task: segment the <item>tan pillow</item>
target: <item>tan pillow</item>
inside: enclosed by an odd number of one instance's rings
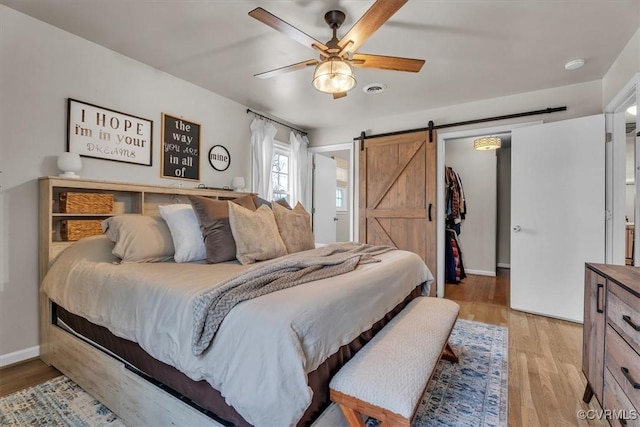
[[[201,231],[203,236],[206,253],[206,258],[208,263],[217,263],[236,259],[236,247],[229,223],[229,204],[227,201],[217,200],[199,196],[188,196],[198,219]],[[253,196],[250,194],[233,200],[234,203],[242,206],[252,211],[256,210]]]
[[[267,260],[288,254],[285,245],[280,236],[274,215],[270,208],[265,205],[263,205],[254,212],[233,203],[229,203],[229,219],[230,225],[236,246],[236,257],[240,263],[244,265],[253,263],[257,261]]]
[[[165,221],[160,216],[148,216],[132,214],[128,215],[119,215],[109,218],[102,222],[102,230],[110,240],[115,243],[112,253],[126,263],[155,262],[169,261],[173,259],[174,253],[174,246],[170,231]]]
[[[301,203],[298,202],[293,210],[290,210],[277,203],[272,203],[272,207],[278,229],[281,237],[286,247],[289,254],[315,248],[315,241],[311,226],[311,216],[304,208]]]

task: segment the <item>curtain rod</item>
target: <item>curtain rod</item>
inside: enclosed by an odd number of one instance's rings
[[[252,113],[255,115],[265,119],[279,124],[292,130],[302,134],[305,135],[309,134],[305,131],[296,128],[286,124],[278,121],[249,109],[247,109],[246,112],[247,114]]]
[[[446,124],[434,125],[433,121],[429,121],[429,126],[424,128],[420,128],[386,133],[373,135],[364,135],[363,131],[360,136],[352,138],[354,141],[372,138],[391,136],[423,131],[432,131],[438,129],[461,126],[508,119],[535,115],[552,113],[567,110],[567,106],[548,108],[545,109],[512,114],[472,120]],[[432,139],[430,135],[430,140]]]

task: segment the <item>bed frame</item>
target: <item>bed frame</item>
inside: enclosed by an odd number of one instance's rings
[[[40,316],[40,357],[47,364],[55,367],[115,413],[128,425],[143,426],[187,425],[217,427],[225,427],[194,407],[184,399],[157,385],[157,382],[133,371],[119,359],[56,324],[54,305],[43,292],[39,293]],[[63,220],[89,220],[104,219],[119,213],[147,215],[158,215],[158,206],[174,203],[188,203],[188,195],[197,195],[222,200],[237,198],[247,194],[219,189],[208,189],[156,186],[54,177],[41,177],[39,181],[40,196],[39,211],[40,243],[39,262],[40,282],[44,278],[51,264],[62,251],[74,243],[62,241],[60,232]],[[83,214],[61,213],[56,201],[62,192],[103,193],[113,194],[115,202],[114,212],[95,214]],[[313,422],[312,427],[332,427],[347,426],[336,404],[332,404]],[[373,334],[410,301],[411,295],[384,318],[372,326]],[[355,352],[371,338],[362,341],[358,338],[354,341],[356,348],[348,351]],[[420,285],[415,292],[419,293]]]
[[[47,364],[55,367],[123,419],[126,424],[135,426],[190,425],[222,427],[219,423],[141,376],[126,368],[124,363],[107,354],[54,324],[51,301],[41,291],[39,295],[40,311],[40,358]],[[50,265],[61,252],[74,243],[61,241],[60,228],[63,220],[86,220],[105,219],[117,213],[132,213],[144,215],[158,215],[158,205],[174,203],[188,203],[187,195],[197,195],[222,200],[235,198],[247,194],[223,190],[153,186],[53,177],[39,178],[40,199],[39,208],[40,245],[39,260],[40,282],[45,277]],[[76,214],[60,213],[56,201],[61,192],[108,193],[114,195],[117,212],[98,214]]]

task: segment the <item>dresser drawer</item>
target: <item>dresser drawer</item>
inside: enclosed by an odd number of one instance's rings
[[[606,348],[605,365],[635,408],[640,408],[640,389],[634,387],[634,385],[640,386],[640,357],[622,338],[611,326],[607,326],[606,339]]]
[[[628,343],[634,348],[636,352],[640,353],[640,299],[613,282],[609,282],[607,290],[607,320],[609,324],[613,326]]]
[[[608,369],[605,369],[604,378],[604,401],[603,405],[605,412],[605,417],[610,422],[611,426],[640,427],[640,416],[624,393],[620,388]]]

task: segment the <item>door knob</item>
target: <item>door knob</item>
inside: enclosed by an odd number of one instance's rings
[[[521,230],[521,226],[517,225],[513,227],[513,231],[516,232],[520,232]]]

